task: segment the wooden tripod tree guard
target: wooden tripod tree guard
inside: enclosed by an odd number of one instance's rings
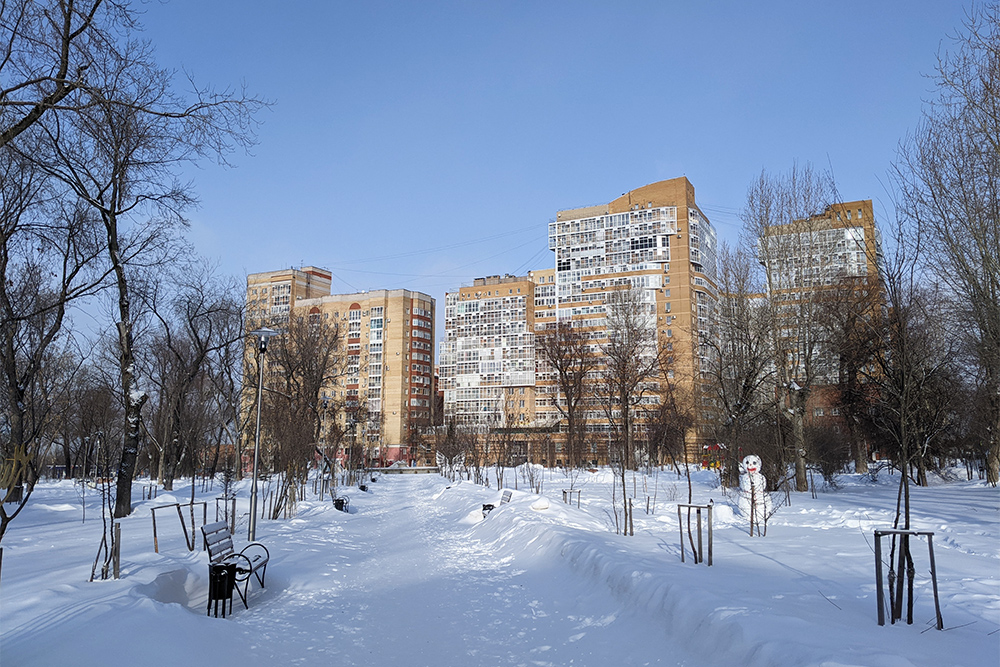
[[[687,508],[689,518],[691,509],[696,510],[697,526],[697,548],[692,550],[695,564],[704,562],[702,528],[702,510],[707,510],[707,536],[708,556],[707,565],[711,566],[713,562],[713,549],[712,504],[706,505],[678,504],[677,514],[680,535],[681,561],[685,561],[684,533],[681,509]],[[690,538],[690,527],[688,531]]]
[[[943,620],[939,600],[933,544],[933,532],[896,529],[874,530],[875,542],[875,571],[877,592],[878,620],[878,626],[884,626],[885,622],[883,577],[881,551],[881,537],[887,535],[910,536],[926,536],[929,550],[929,563],[933,592],[936,616],[936,626],[937,630],[943,630]],[[902,586],[902,573],[896,578]]]
[[[156,521],[156,510],[171,508],[176,508],[184,535],[185,542],[190,552],[195,550],[196,543],[194,512],[194,505],[201,505],[203,510],[202,524],[207,523],[207,501],[195,501],[187,503],[173,503],[157,506],[151,508],[152,522],[154,545],[154,551],[158,554],[158,541]],[[182,510],[183,507],[190,507],[192,520],[192,533],[189,535]]]

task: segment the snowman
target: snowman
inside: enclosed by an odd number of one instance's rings
[[[766,479],[760,471],[762,464],[760,457],[755,455],[747,455],[740,464],[740,491],[738,497],[738,509],[741,515],[752,519],[756,523],[763,524],[772,512],[772,502],[770,496],[766,491]]]

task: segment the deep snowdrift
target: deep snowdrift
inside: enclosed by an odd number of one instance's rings
[[[913,490],[915,529],[933,530],[945,632],[936,631],[924,541],[913,545],[918,574],[915,625],[876,626],[872,529],[890,525],[895,502],[894,479],[875,485],[852,478],[837,492],[798,494],[773,519],[764,538],[750,536],[709,473],[696,474],[694,502],[716,501],[714,567],[680,562],[675,502],[687,496],[686,484],[668,472],[637,481],[636,537],[617,536],[611,528],[611,477],[605,472],[580,476],[582,508],[562,504],[559,490],[570,481],[550,470],[542,497],[520,491],[483,520],[480,505],[500,500],[498,491],[433,475],[383,477],[366,493],[350,490],[352,513],[336,512],[328,502],[304,501],[291,521],[260,521],[257,536],[272,549],[265,590],[254,586],[248,611],[237,601],[229,619],[205,618],[207,558],[203,551],[187,552],[176,515],[158,518],[161,554],[154,554],[149,506],[190,499],[190,486],[140,504],[123,525],[122,579],[86,584],[101,530],[96,495],[88,496],[87,522],[82,524],[80,499],[71,483],[42,484],[6,536],[0,599],[0,661],[4,665],[250,664],[543,665],[663,664],[722,665],[996,666],[1000,660],[1000,494],[980,483],[951,483]],[[658,498],[645,514],[645,495]],[[246,542],[244,522],[236,543]]]

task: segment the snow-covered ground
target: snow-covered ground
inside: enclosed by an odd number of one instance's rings
[[[945,632],[936,631],[924,541],[914,544],[917,572],[915,624],[877,627],[872,530],[892,522],[897,478],[883,477],[878,484],[848,476],[839,490],[795,496],[772,520],[766,537],[750,537],[742,520],[733,515],[711,472],[695,474],[694,503],[716,501],[713,567],[680,561],[676,503],[687,499],[686,483],[668,471],[636,482],[635,538],[615,535],[611,515],[611,474],[605,471],[578,477],[582,508],[562,504],[561,491],[570,482],[557,471],[546,471],[542,497],[520,490],[483,520],[480,505],[499,501],[499,491],[434,475],[382,476],[368,494],[350,489],[351,513],[337,512],[326,499],[301,502],[295,519],[259,522],[258,537],[272,551],[264,588],[252,587],[249,611],[237,600],[231,618],[206,617],[207,554],[187,551],[176,514],[158,513],[160,553],[154,553],[149,506],[190,499],[190,485],[143,503],[122,524],[122,578],[87,584],[101,529],[96,494],[89,494],[86,523],[82,523],[80,498],[71,482],[41,484],[5,536],[0,598],[0,665],[24,667],[35,665],[288,665],[658,665],[998,666],[1000,658],[1000,492],[979,482],[954,482],[913,489],[914,528],[933,531]],[[245,518],[238,528],[237,545],[246,542]],[[212,509],[216,492],[198,494]],[[240,486],[241,511],[246,511],[247,487]]]

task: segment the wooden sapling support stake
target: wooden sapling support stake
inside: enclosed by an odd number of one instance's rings
[[[230,527],[230,532],[235,534],[236,510],[236,495],[229,496],[220,496],[215,499],[216,506],[215,511],[215,521],[225,520]],[[220,502],[222,502],[222,517],[220,520]]]
[[[184,535],[185,541],[189,551],[193,551],[194,549],[189,539],[187,527],[184,518],[180,503],[175,505],[178,514]]]
[[[121,542],[121,525],[119,521],[114,524],[114,538],[113,561],[113,575],[116,580],[120,578],[120,564]]]

